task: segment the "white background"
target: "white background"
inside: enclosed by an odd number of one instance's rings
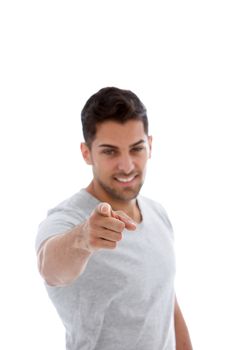
[[[0,257],[1,279],[1,328],[0,349],[64,349],[64,330],[52,304],[48,298],[41,279],[37,271],[34,244],[38,223],[43,220],[48,209],[88,184],[92,173],[81,158],[79,147],[81,139],[80,111],[89,96],[104,86],[114,86],[133,90],[147,106],[150,123],[150,132],[154,138],[153,157],[149,164],[148,175],[142,193],[162,203],[167,211],[175,231],[177,264],[176,287],[177,295],[191,334],[194,349],[203,350],[233,349],[232,330],[233,294],[232,271],[232,237],[233,231],[232,216],[233,180],[232,157],[233,143],[232,138],[233,54],[232,43],[233,31],[231,1],[146,1],[112,0],[86,1],[15,1],[7,0],[0,3],[0,94],[1,210],[1,252]]]

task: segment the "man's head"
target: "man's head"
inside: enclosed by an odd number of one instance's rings
[[[84,139],[87,145],[91,147],[93,141],[96,135],[97,125],[110,120],[118,122],[123,124],[130,120],[141,120],[143,124],[145,133],[148,135],[148,125],[147,112],[145,107],[139,99],[134,93],[129,90],[125,90],[114,87],[107,87],[100,90],[89,98],[82,110],[81,115]]]
[[[87,102],[82,112],[82,117],[84,128],[84,137],[86,142],[81,144],[81,150],[86,163],[92,165],[93,172],[92,191],[99,199],[110,202],[122,201],[127,202],[136,198],[144,181],[147,161],[151,154],[151,138],[148,134],[148,123],[145,108],[136,95],[129,91],[112,88],[106,88],[101,90],[90,98]],[[99,93],[99,97],[92,97],[98,95]]]

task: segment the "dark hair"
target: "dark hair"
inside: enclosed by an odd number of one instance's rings
[[[144,128],[145,133],[148,134],[148,125],[147,112],[145,107],[138,97],[130,90],[124,90],[114,87],[107,87],[100,90],[89,98],[83,108],[81,113],[81,117],[83,133],[84,139],[88,146],[90,146],[95,137],[96,133],[96,126],[101,123],[105,121],[112,120],[116,121],[120,123],[124,123],[132,119],[136,120],[140,120],[143,122]]]

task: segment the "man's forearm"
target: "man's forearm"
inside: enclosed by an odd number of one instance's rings
[[[62,286],[66,285],[70,283],[75,279],[79,277],[84,270],[89,259],[91,254],[88,250],[84,249],[82,242],[82,225],[76,227],[72,230],[63,234],[55,236],[47,240],[42,246],[38,253],[38,262],[39,270],[41,274],[44,279],[49,285],[58,286]]]
[[[192,347],[191,341],[187,327],[181,311],[177,302],[177,299],[175,302],[175,311],[174,315],[175,319],[175,325],[176,345],[176,350],[190,350],[194,349]]]

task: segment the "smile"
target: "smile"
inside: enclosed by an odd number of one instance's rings
[[[133,175],[133,176],[125,178],[126,177],[123,178],[119,177],[115,177],[115,178],[118,182],[127,183],[131,182],[136,176],[137,175]]]

